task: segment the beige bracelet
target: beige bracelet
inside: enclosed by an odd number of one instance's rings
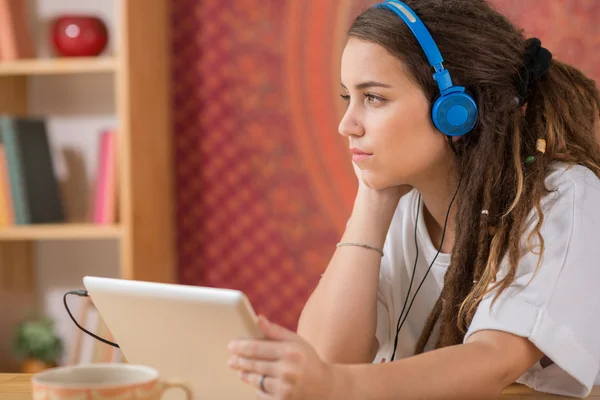
[[[381,254],[381,257],[385,256],[384,255],[383,250],[372,246],[367,244],[348,242],[341,242],[336,245],[336,247],[347,246],[355,246],[364,248],[377,251],[377,252]]]

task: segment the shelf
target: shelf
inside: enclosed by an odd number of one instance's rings
[[[0,76],[40,75],[50,75],[105,72],[116,72],[118,64],[117,59],[113,57],[75,57],[71,58],[26,59],[6,61],[0,61]]]
[[[117,225],[72,224],[51,224],[41,225],[18,225],[0,228],[0,241],[31,240],[58,240],[81,239],[115,239],[120,237],[123,229]]]

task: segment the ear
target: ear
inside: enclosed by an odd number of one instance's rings
[[[458,156],[457,149],[456,151],[455,143],[459,141],[461,137],[455,136],[454,137],[452,136],[446,135],[446,136],[449,146],[454,154],[457,156]]]

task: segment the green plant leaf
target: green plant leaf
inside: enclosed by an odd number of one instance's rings
[[[13,341],[13,353],[18,360],[31,359],[36,359],[48,363],[56,363],[63,353],[64,347],[62,341],[56,334],[54,327],[54,323],[49,317],[42,317],[42,318],[26,320],[17,325]]]

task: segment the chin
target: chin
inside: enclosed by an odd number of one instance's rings
[[[393,187],[401,185],[402,183],[395,182],[388,179],[382,179],[382,177],[373,176],[372,174],[366,174],[365,175],[363,171],[363,182],[370,188],[376,190],[382,190]]]
[[[397,176],[387,176],[380,174],[375,174],[371,171],[367,170],[363,170],[361,176],[365,185],[375,190],[382,190],[406,184],[405,180],[401,179]]]

